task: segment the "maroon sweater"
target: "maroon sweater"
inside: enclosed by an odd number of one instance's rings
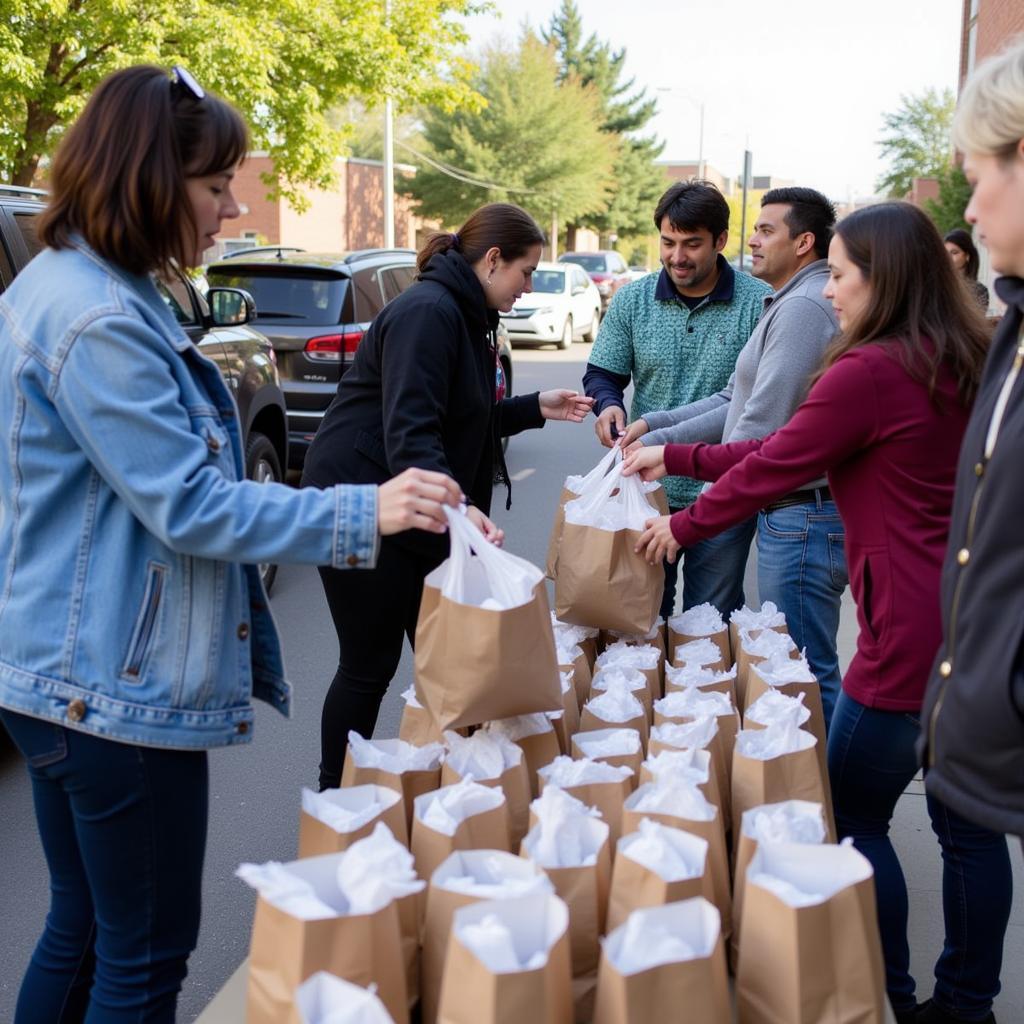
[[[957,396],[957,383],[949,369],[940,371],[937,393],[941,411],[930,400],[925,386],[912,379],[902,364],[897,342],[870,344],[847,353],[822,376],[786,426],[763,439],[719,445],[667,445],[665,459],[669,473],[716,481],[693,505],[671,517],[672,533],[684,548],[751,517],[760,508],[826,474],[845,528],[846,556],[859,625],[856,653],[843,680],[844,691],[859,702],[885,711],[918,711],[931,665],[941,639],[939,584],[948,533],[958,453],[969,413]]]

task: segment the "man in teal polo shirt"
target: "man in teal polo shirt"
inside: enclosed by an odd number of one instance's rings
[[[634,282],[617,291],[600,328],[583,380],[585,393],[595,399],[596,432],[603,445],[610,446],[626,427],[624,391],[633,380],[632,420],[652,411],[674,408],[711,397],[728,384],[738,355],[754,329],[770,287],[746,274],[734,272],[721,254],[728,237],[729,207],[718,189],[704,181],[688,181],[672,185],[660,199],[653,218],[660,233],[661,272]],[[736,546],[728,531],[679,554],[684,566],[683,609],[708,601],[727,614],[735,602]],[[671,512],[693,503],[704,484],[688,478],[670,477],[664,482]],[[665,564],[666,583],[661,612],[667,618],[674,610],[678,564]]]

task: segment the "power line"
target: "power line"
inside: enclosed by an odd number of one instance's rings
[[[468,184],[489,190],[494,190],[527,195],[544,195],[538,190],[504,185],[486,181],[470,176],[470,172],[450,167],[434,159],[419,151],[400,140],[396,139],[394,143],[444,174]]]

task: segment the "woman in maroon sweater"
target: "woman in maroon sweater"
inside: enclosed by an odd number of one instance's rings
[[[639,546],[651,560],[675,559],[680,549],[717,534],[826,474],[846,530],[846,554],[859,625],[857,649],[845,676],[829,734],[828,759],[839,834],[849,836],[874,865],[889,996],[899,1021],[989,1020],[1001,965],[1003,927],[1009,907],[1009,864],[1002,838],[966,822],[929,797],[929,813],[943,849],[947,944],[936,968],[936,991],[942,1004],[964,1014],[953,1018],[930,1003],[919,1018],[906,938],[907,896],[905,880],[887,832],[896,803],[918,768],[914,751],[925,684],[941,637],[939,586],[951,512],[957,456],[985,356],[987,328],[943,257],[942,239],[926,215],[907,203],[888,203],[858,211],[839,223],[829,254],[831,277],[825,293],[832,301],[841,329],[807,398],[784,428],[766,438],[721,445],[694,444],[641,449],[627,457],[626,471],[652,480],[669,473],[716,481],[689,509],[650,522]]]

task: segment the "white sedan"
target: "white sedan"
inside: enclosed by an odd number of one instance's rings
[[[532,275],[532,292],[521,296],[510,312],[501,314],[501,319],[508,331],[510,342],[537,344],[553,343],[567,350],[577,338],[591,343],[596,337],[600,319],[601,302],[599,292],[584,270],[575,264],[542,261]]]

